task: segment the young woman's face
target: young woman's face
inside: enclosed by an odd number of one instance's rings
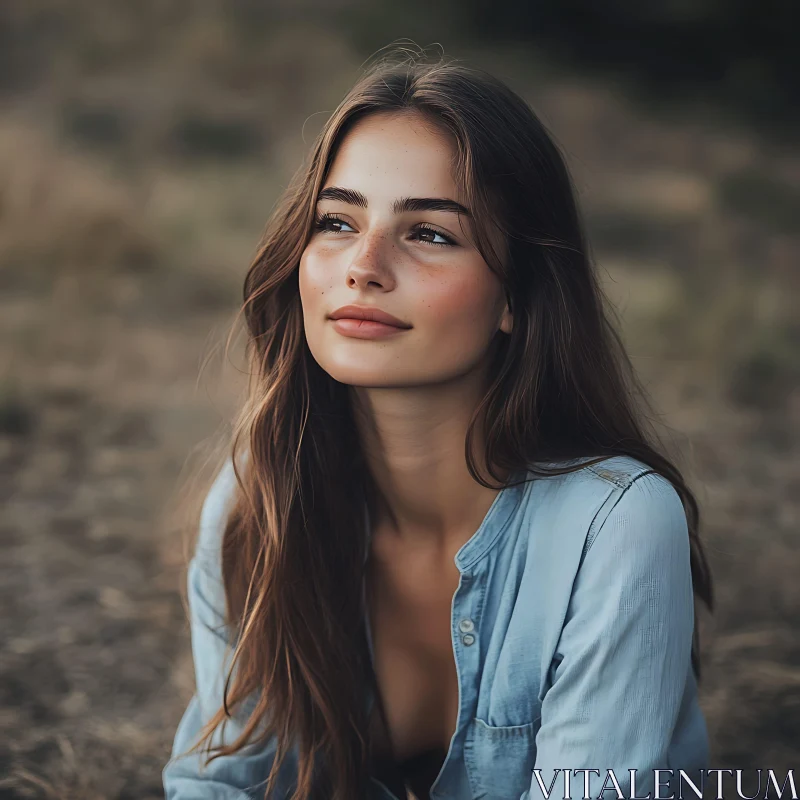
[[[464,203],[451,175],[452,143],[417,114],[373,114],[356,123],[341,144],[319,198],[316,211],[320,220],[300,260],[299,283],[306,337],[313,357],[338,382],[365,387],[395,387],[429,385],[458,378],[484,366],[491,342],[498,331],[511,332],[511,320],[500,281],[471,242],[471,224],[455,204]],[[346,305],[384,311],[405,325],[401,328],[350,319],[333,320],[330,316]]]

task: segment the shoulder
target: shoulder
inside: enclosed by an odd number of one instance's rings
[[[611,486],[607,501],[588,531],[583,557],[592,552],[597,558],[597,551],[603,549],[617,555],[624,554],[633,563],[663,558],[669,555],[689,560],[689,543],[687,518],[680,496],[670,481],[647,465],[633,457],[617,457],[585,468],[581,480],[586,482],[603,481]]]
[[[693,624],[693,585],[691,571],[691,548],[686,514],[679,494],[668,479],[653,470],[629,473],[626,467],[618,486],[610,492],[608,500],[589,527],[570,591],[570,602],[575,614],[587,619],[608,621],[608,627],[624,625],[627,619],[642,632],[671,631],[676,635],[690,635]]]
[[[636,458],[615,457],[560,475],[541,478],[529,471],[518,518],[522,535],[515,539],[512,557],[521,559],[522,565],[512,564],[511,573],[519,576],[518,591],[525,595],[528,619],[532,619],[542,656],[544,670],[559,640],[571,604],[580,603],[587,615],[604,615],[602,601],[617,609],[636,607],[636,591],[657,591],[661,597],[677,597],[683,609],[691,600],[689,545],[686,518],[679,495],[667,479]],[[551,463],[543,466],[576,466],[570,462]]]
[[[220,555],[222,540],[228,518],[232,509],[238,488],[238,483],[234,469],[232,457],[228,456],[218,471],[203,501],[195,550],[195,559],[200,562],[207,568],[216,572],[219,568]]]
[[[670,481],[643,462],[631,456],[615,456],[594,464],[588,459],[558,462],[549,462],[543,466],[554,467],[574,466],[584,461],[588,463],[571,472],[542,478],[531,471],[527,476],[537,481],[541,479],[546,483],[545,490],[559,494],[563,501],[569,502],[575,499],[583,493],[589,493],[620,498],[625,495],[645,503],[656,503],[674,501],[680,502],[678,494]]]
[[[552,462],[541,462],[537,466],[552,467],[580,467],[566,474],[546,478],[546,480],[563,481],[565,488],[570,489],[597,482],[619,488],[624,489],[631,485],[637,479],[647,474],[657,474],[649,465],[631,456],[613,456],[594,464],[592,459],[586,458]],[[531,471],[530,476],[538,477]]]
[[[669,480],[638,459],[628,456],[615,456],[598,463],[589,464],[569,473],[540,479],[533,473],[528,474],[535,479],[527,486],[528,505],[533,511],[532,518],[544,525],[548,532],[547,537],[557,539],[552,556],[558,559],[572,553],[581,563],[591,549],[604,546],[620,547],[623,541],[631,545],[643,540],[651,542],[659,540],[688,552],[688,535],[686,515],[679,494]],[[576,462],[560,462],[546,466],[574,466]]]
[[[635,561],[651,560],[665,557],[668,553],[689,561],[688,523],[684,507],[679,494],[670,481],[656,471],[649,471],[637,476],[621,487],[601,524],[596,526],[590,539],[587,543],[587,549],[608,548],[615,552],[624,552]]]

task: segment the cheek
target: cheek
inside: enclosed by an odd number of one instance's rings
[[[328,261],[328,253],[320,252],[321,248],[306,248],[300,260],[298,277],[299,289],[304,307],[317,303],[333,286],[333,277],[330,270],[326,265]]]
[[[485,275],[475,272],[471,276],[466,275],[455,281],[452,276],[440,279],[433,278],[425,282],[426,293],[420,304],[426,308],[430,321],[438,326],[453,329],[457,327],[462,335],[464,327],[474,329],[477,334],[494,319],[497,288]]]

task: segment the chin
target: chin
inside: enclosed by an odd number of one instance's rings
[[[408,381],[401,378],[396,369],[391,367],[368,369],[362,368],[330,367],[322,367],[332,379],[340,383],[356,387],[377,389],[382,388],[399,388],[408,385]]]

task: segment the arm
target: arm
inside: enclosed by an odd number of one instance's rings
[[[589,797],[600,797],[604,782],[609,795],[618,796],[606,772],[612,769],[625,796],[630,796],[630,769],[637,769],[636,797],[670,797],[669,773],[661,773],[661,792],[656,795],[652,769],[691,768],[688,764],[667,764],[667,751],[678,717],[688,676],[694,619],[688,532],[683,508],[676,491],[663,477],[648,472],[626,488],[602,524],[578,571],[557,649],[552,684],[543,699],[535,765],[551,798],[564,796],[564,771],[589,768],[600,772],[589,774]],[[584,797],[584,773],[572,773],[570,797]],[[531,787],[519,800],[536,800],[546,797],[533,773]]]
[[[192,647],[196,689],[179,723],[174,739],[170,760],[163,769],[162,778],[167,800],[250,800],[263,797],[266,779],[272,764],[275,749],[273,740],[260,748],[247,746],[232,756],[221,756],[203,767],[206,756],[203,749],[186,756],[180,756],[196,743],[201,728],[222,705],[225,678],[230,662],[233,641],[225,624],[225,600],[221,570],[220,548],[227,515],[236,484],[231,462],[227,461],[204,501],[197,547],[188,570],[188,593]],[[246,720],[238,707],[232,717],[214,731],[212,744],[231,743],[240,734]],[[281,778],[293,768],[291,751],[287,756],[281,771]]]

